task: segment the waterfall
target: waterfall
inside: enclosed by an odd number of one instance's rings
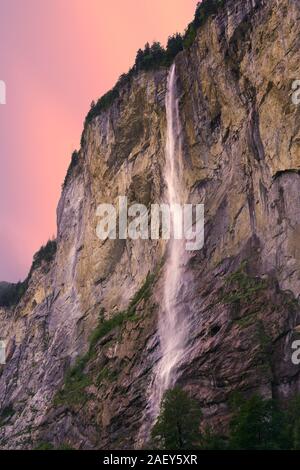
[[[188,306],[185,297],[184,268],[188,258],[185,248],[185,240],[176,238],[175,234],[182,225],[181,216],[174,209],[171,219],[171,236],[167,246],[167,255],[164,267],[163,284],[163,293],[158,324],[158,332],[160,347],[160,358],[154,369],[153,379],[148,391],[148,400],[141,428],[138,437],[138,446],[146,442],[149,437],[149,432],[159,413],[162,399],[165,391],[171,388],[175,385],[178,375],[178,367],[187,352],[187,342],[189,330],[188,320],[189,316]],[[167,91],[165,100],[167,124],[164,179],[165,183],[165,202],[171,207],[175,204],[183,205],[186,201],[186,191],[183,182],[183,170],[181,140],[181,130],[176,82],[176,74],[175,63],[170,67],[167,83]]]
[[[188,334],[188,324],[184,309],[182,292],[184,288],[183,277],[184,260],[186,259],[185,240],[174,237],[174,233],[182,224],[181,218],[176,211],[172,211],[171,236],[167,248],[167,255],[164,270],[164,277],[163,296],[158,325],[158,332],[160,344],[161,356],[159,361],[154,370],[154,376],[149,404],[151,418],[153,422],[159,413],[160,405],[164,392],[175,385],[177,377],[177,368],[184,356]],[[165,153],[166,158],[164,176],[166,186],[165,201],[171,207],[175,204],[185,204],[185,190],[183,182],[181,138],[181,130],[176,82],[176,74],[175,63],[170,69],[167,82],[166,105],[167,131]]]
[[[156,398],[159,405],[164,392],[175,384],[176,378],[176,367],[183,357],[186,343],[188,327],[181,302],[182,275],[183,263],[185,256],[185,240],[175,239],[176,227],[180,228],[183,220],[173,211],[171,238],[169,243],[164,275],[164,285],[162,311],[159,320],[158,330],[161,350],[161,358],[156,371]],[[166,184],[166,201],[171,208],[176,204],[185,204],[185,192],[182,182],[183,178],[182,165],[181,138],[181,130],[176,83],[176,71],[174,63],[170,70],[167,83],[166,106],[167,127],[166,146],[166,160],[164,177]]]

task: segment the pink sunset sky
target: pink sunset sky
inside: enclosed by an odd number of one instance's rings
[[[149,41],[157,40],[165,44],[168,36],[176,32],[182,32],[193,17],[198,0],[0,0],[0,79],[5,81],[7,89],[7,105],[0,105],[0,152],[1,162],[0,185],[0,280],[15,281],[25,278],[30,267],[34,252],[51,237],[56,235],[56,208],[61,192],[61,187],[73,150],[78,148],[84,120],[91,103],[112,87],[119,76],[133,64],[137,49]]]

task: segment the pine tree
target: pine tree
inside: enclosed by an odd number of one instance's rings
[[[164,396],[161,407],[161,412],[152,431],[152,440],[157,443],[159,448],[171,450],[188,449],[199,447],[200,437],[199,427],[201,418],[201,411],[197,402],[189,397],[185,391],[178,387],[167,391]]]

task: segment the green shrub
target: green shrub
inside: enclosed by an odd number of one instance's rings
[[[77,450],[71,446],[70,445],[66,443],[63,443],[59,446],[58,446],[57,450]]]
[[[174,389],[166,391],[162,401],[160,414],[152,430],[151,436],[155,445],[156,443],[160,449],[169,450],[193,449],[199,447],[201,438],[199,430],[201,415],[201,411],[196,401],[190,398],[185,391],[176,386]]]
[[[33,449],[36,450],[54,450],[54,446],[49,442],[46,442],[42,441],[38,443],[37,443],[35,448]]]
[[[250,399],[244,400],[241,398],[235,400],[232,406],[233,410],[233,417],[230,424],[229,449],[241,449],[245,450],[250,449],[254,450],[271,449],[286,449],[289,445],[286,429],[286,423],[284,414],[279,408],[276,402],[271,399],[264,399],[258,395],[253,395]]]
[[[197,32],[198,28],[202,27],[211,16],[217,14],[222,7],[224,7],[226,0],[203,0],[202,2],[198,2],[193,20],[188,26],[183,37],[183,42],[184,48],[189,48],[193,44],[196,37]]]
[[[129,318],[126,310],[125,312],[121,312],[115,315],[110,319],[104,321],[100,321],[99,325],[96,328],[93,332],[90,337],[90,352],[93,352],[92,351],[99,340],[105,336],[114,329],[123,325],[124,321]]]
[[[109,108],[114,101],[115,99],[119,97],[119,93],[118,88],[116,85],[112,90],[109,91],[98,100],[97,103],[92,102],[91,104],[91,108],[89,112],[86,117],[86,122],[89,122],[99,115],[102,111],[104,111]]]
[[[186,30],[185,34],[183,38],[183,44],[186,49],[190,48],[193,43],[194,43],[196,36],[197,31],[195,26],[193,22],[189,24]]]
[[[259,278],[254,278],[250,276],[247,272],[247,266],[246,262],[243,262],[240,268],[234,273],[229,275],[226,280],[225,285],[222,291],[221,301],[228,304],[232,304],[244,302],[248,303],[254,300],[259,292],[267,288],[267,282]]]
[[[151,294],[152,287],[155,279],[155,274],[150,274],[150,272],[147,276],[145,281],[141,288],[139,289],[132,299],[129,305],[128,310],[129,311],[133,312],[133,311],[137,305],[141,300],[148,300],[148,299]]]
[[[151,70],[159,68],[161,66],[167,65],[167,53],[165,49],[161,45],[159,42],[154,42],[151,46],[147,42],[143,50],[139,49],[137,53],[134,67],[136,72],[142,70]]]
[[[300,450],[300,396],[298,395],[291,400],[286,411],[286,432],[289,439],[289,448],[293,450]]]
[[[104,382],[102,381],[113,382],[117,377],[117,371],[107,366],[106,366],[104,367],[103,367],[97,377],[96,381],[97,385],[99,385]]]
[[[195,28],[198,28],[204,25],[209,18],[213,15],[217,14],[220,9],[224,7],[226,0],[202,0],[202,2],[198,2],[194,18],[194,24]]]
[[[50,263],[54,258],[57,250],[57,244],[56,240],[48,240],[48,242],[38,250],[35,254],[33,258],[33,262],[32,264],[31,271],[41,266],[42,262],[45,261],[46,263]]]
[[[35,448],[32,450],[57,450],[61,451],[66,450],[77,450],[68,444],[67,443],[63,443],[57,447],[54,447],[54,445],[52,443],[44,441],[41,441],[37,443]]]
[[[86,387],[91,384],[91,380],[88,375],[84,371],[85,367],[87,363],[88,358],[87,354],[77,360],[74,366],[68,370],[66,374],[63,388],[59,391],[57,393],[54,400],[55,405],[65,404],[72,405],[78,405],[86,400],[86,395],[85,391]]]
[[[42,262],[50,263],[54,258],[57,248],[56,240],[49,240],[46,245],[41,247],[37,253],[35,253],[31,267],[31,268],[27,277],[24,281],[16,283],[0,283],[0,307],[13,307],[18,304],[23,296],[27,290],[29,283],[33,270],[41,266]]]
[[[10,404],[9,403],[0,413],[0,426],[4,425],[15,413],[15,411],[12,405]]]
[[[202,433],[201,440],[200,448],[203,450],[226,450],[227,446],[227,441],[225,437],[214,433],[212,429],[208,428]]]
[[[0,307],[11,307],[17,305],[26,291],[28,286],[28,282],[26,279],[25,281],[16,283],[1,283],[0,290]]]
[[[174,35],[169,37],[168,39],[166,51],[168,62],[171,63],[179,52],[180,52],[184,49],[183,38],[181,34],[177,33]]]

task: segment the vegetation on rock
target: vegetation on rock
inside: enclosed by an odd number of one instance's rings
[[[40,267],[43,262],[49,263],[53,260],[57,250],[57,244],[56,240],[50,240],[36,252],[33,258],[33,262],[32,264],[31,271]]]
[[[67,370],[65,377],[63,388],[57,392],[54,401],[54,405],[66,405],[70,406],[80,404],[86,401],[87,397],[85,390],[90,384],[95,382],[87,370],[88,363],[93,359],[96,353],[96,347],[99,340],[103,338],[115,329],[120,329],[128,322],[132,322],[138,320],[136,313],[136,308],[141,301],[148,299],[151,293],[151,289],[155,279],[155,274],[148,274],[144,283],[134,296],[130,302],[127,310],[115,314],[112,318],[105,320],[101,317],[98,325],[91,335],[90,340],[89,348],[86,354],[77,359],[75,365]],[[95,381],[99,384],[99,379],[111,378],[114,376],[114,372],[104,368],[98,375]]]
[[[227,304],[248,303],[254,300],[259,292],[263,290],[267,287],[266,281],[259,278],[252,277],[248,274],[247,269],[247,263],[243,262],[238,270],[228,276],[226,280],[224,288],[222,294],[222,301]]]
[[[67,443],[63,443],[59,446],[57,448],[53,446],[54,445],[49,442],[45,441],[41,441],[37,443],[35,448],[33,449],[36,450],[76,450],[68,444]]]
[[[152,431],[152,437],[154,445],[162,449],[174,450],[185,449],[192,449],[199,447],[201,438],[199,430],[201,417],[201,411],[197,402],[189,397],[180,387],[175,388],[166,392],[162,401],[160,414]]]
[[[11,417],[15,414],[15,411],[12,405],[13,404],[9,404],[1,411],[0,416],[0,426],[2,426],[8,422]]]
[[[255,450],[270,449],[286,449],[290,447],[286,426],[286,418],[284,412],[280,410],[275,400],[269,399],[264,399],[258,395],[253,395],[250,399],[244,400],[240,397],[234,400],[233,407],[233,416],[230,425],[230,432],[228,446],[231,449],[251,449]]]
[[[137,53],[135,63],[126,74],[121,75],[116,85],[99,99],[96,103],[93,101],[89,112],[86,117],[86,123],[91,121],[103,111],[107,110],[120,95],[121,88],[128,83],[130,83],[133,76],[137,75],[138,72],[143,70],[147,71],[170,66],[177,54],[185,48],[190,48],[196,37],[197,29],[205,24],[209,17],[216,14],[225,4],[227,0],[203,0],[202,2],[198,2],[193,20],[188,26],[183,35],[177,33],[169,37],[166,48],[163,47],[159,42],[155,42],[151,45],[147,42],[143,50],[139,49]]]
[[[27,281],[25,280],[26,281],[15,283],[1,283],[0,290],[0,307],[10,307],[14,306],[19,302],[26,291],[27,289]]]
[[[29,282],[33,271],[41,266],[43,262],[50,263],[54,258],[57,248],[56,240],[49,240],[46,245],[42,246],[34,255],[32,264],[31,268],[27,277],[24,281],[16,283],[0,283],[0,307],[12,307],[18,304],[23,296],[27,290]]]
[[[285,450],[300,450],[300,397],[293,398],[287,409],[282,409],[275,399],[265,399],[259,395],[255,394],[248,399],[243,398],[240,394],[233,394],[230,404],[232,415],[227,436],[217,434],[211,429],[207,429],[200,434],[201,410],[196,401],[191,399],[183,389],[176,387],[166,392],[161,407],[161,411],[156,423],[153,428],[152,433],[153,443],[161,449],[169,450],[198,449],[204,449],[219,450],[223,449],[234,450]]]

